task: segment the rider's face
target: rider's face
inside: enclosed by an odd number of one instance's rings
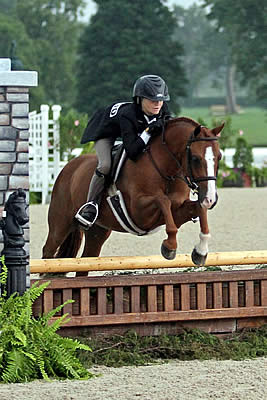
[[[142,98],[142,109],[144,113],[150,116],[155,115],[159,113],[162,107],[163,103],[163,101],[153,101],[146,98]]]

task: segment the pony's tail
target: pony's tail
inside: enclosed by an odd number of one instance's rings
[[[54,256],[57,258],[75,258],[81,245],[83,234],[79,229],[75,229],[77,230],[71,232],[60,246],[57,251],[56,255]]]

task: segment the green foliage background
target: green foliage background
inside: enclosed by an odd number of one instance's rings
[[[191,108],[183,107],[180,114],[184,116],[190,116],[196,120],[203,119],[208,127],[211,127],[221,123],[223,121],[227,121],[230,117],[231,121],[231,125],[233,132],[233,140],[227,143],[227,147],[233,147],[235,141],[236,135],[238,135],[240,130],[244,131],[243,132],[243,136],[251,146],[258,147],[262,146],[263,147],[267,147],[267,137],[266,133],[267,129],[267,115],[265,110],[260,108],[251,107],[243,109],[243,113],[223,116],[218,117],[214,118],[211,113],[209,108],[199,107]],[[225,133],[223,130],[222,135],[222,139],[220,139],[220,147],[223,143],[223,137]],[[214,125],[214,120],[216,120],[216,124]]]
[[[62,114],[59,121],[60,125],[60,151],[61,159],[63,159],[63,155],[67,155],[68,159],[72,159],[71,151],[80,146],[80,140],[88,122],[87,114],[83,114],[79,113],[73,109],[69,109],[68,111]]]
[[[215,21],[218,30],[225,32],[226,40],[231,51],[231,56],[238,68],[242,73],[242,80],[244,84],[248,82],[254,87],[258,97],[260,97],[266,105],[267,91],[267,59],[262,55],[266,53],[267,31],[267,1],[265,0],[255,2],[254,0],[236,0],[233,2],[230,0],[204,0],[204,5],[209,6],[209,16],[211,20]]]
[[[39,110],[41,104],[60,104],[63,108],[63,118],[69,119],[69,112],[74,114],[72,120],[81,120],[85,114],[88,118],[98,108],[114,102],[131,100],[133,84],[140,75],[152,73],[161,75],[167,82],[171,97],[170,107],[173,113],[177,115],[185,100],[207,97],[215,93],[221,97],[225,96],[225,77],[229,63],[235,63],[237,68],[237,77],[235,83],[235,90],[242,90],[253,105],[256,98],[261,98],[261,104],[266,106],[267,90],[267,68],[265,55],[267,16],[267,0],[256,2],[252,0],[238,0],[234,3],[230,0],[203,0],[204,7],[194,5],[186,9],[175,5],[172,12],[167,8],[165,0],[96,0],[97,12],[87,21],[81,19],[87,0],[0,0],[0,57],[10,57],[14,40],[16,44],[14,57],[20,59],[25,70],[38,70],[39,83],[37,88],[32,88],[30,94],[30,108]],[[262,116],[258,114],[258,122],[251,124],[251,114],[259,111],[254,109],[249,111],[246,128],[239,127],[252,137],[255,143],[246,137],[251,145],[266,145],[266,122]],[[73,148],[76,137],[76,147],[80,143],[72,127],[64,126],[61,134],[62,152]],[[233,127],[237,118],[244,123],[247,114],[234,116]],[[194,117],[195,109],[188,115]],[[207,120],[205,115],[201,115],[202,119]]]
[[[230,0],[206,0],[202,2],[209,8],[194,5],[186,10],[176,5],[171,12],[166,6],[166,0],[124,0],[96,0],[97,11],[88,22],[81,19],[87,0],[0,0],[0,57],[10,57],[12,41],[16,41],[16,55],[22,62],[25,70],[37,70],[39,74],[39,86],[31,90],[31,109],[39,108],[40,104],[61,104],[65,110],[72,108],[90,115],[95,108],[121,99],[126,100],[130,98],[134,81],[142,74],[153,73],[161,75],[165,78],[169,86],[172,100],[171,107],[174,113],[178,112],[182,97],[203,96],[211,85],[220,89],[229,63],[229,56],[238,66],[238,80],[242,79],[243,84],[252,88],[251,94],[266,99],[266,58],[262,56],[266,45],[267,5],[267,1],[239,0],[234,3]]]
[[[73,102],[75,87],[75,75],[76,49],[80,32],[82,25],[77,19],[84,4],[84,0],[25,0],[21,1],[13,0],[8,2],[5,0],[0,0],[0,51],[1,57],[10,57],[11,47],[12,40],[16,40],[16,56],[22,61],[24,70],[34,70],[38,71],[38,78],[39,82],[38,87],[31,90],[31,109],[39,108],[40,104],[60,104],[64,107],[70,107]]]
[[[156,74],[162,76],[166,81],[170,89],[171,100],[170,105],[174,113],[179,110],[179,97],[185,95],[186,78],[181,59],[183,49],[178,39],[173,36],[177,21],[167,7],[159,0],[148,1],[138,0],[132,1],[108,0],[96,0],[98,7],[98,13],[92,17],[91,22],[85,29],[82,34],[78,51],[79,55],[77,82],[78,92],[76,104],[79,111],[91,113],[102,106],[120,100],[131,100],[133,84],[138,77],[147,74]]]

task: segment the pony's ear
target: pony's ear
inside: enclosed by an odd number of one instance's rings
[[[222,124],[222,125],[219,126],[211,130],[212,133],[216,136],[220,136],[220,134],[224,127],[225,123],[224,121]]]
[[[194,133],[195,138],[200,132],[201,130],[201,125],[199,125],[195,128]]]

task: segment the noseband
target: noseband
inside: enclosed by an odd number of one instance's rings
[[[178,173],[174,175],[165,175],[160,169],[152,156],[151,151],[149,146],[146,150],[153,165],[158,172],[162,178],[168,181],[175,181],[176,179],[180,179],[184,181],[190,189],[197,193],[198,193],[198,187],[197,183],[205,181],[213,180],[217,181],[217,176],[207,176],[196,178],[194,177],[192,169],[192,156],[191,147],[192,143],[196,142],[207,141],[217,141],[218,139],[217,137],[213,137],[199,138],[195,136],[193,132],[187,142],[186,147],[187,170],[186,174],[182,175]],[[165,139],[165,129],[163,129],[161,137],[162,140],[162,144],[168,153],[175,162],[178,170],[182,170],[182,165],[175,155],[169,148]]]

